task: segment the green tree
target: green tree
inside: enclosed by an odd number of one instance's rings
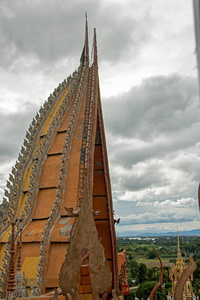
[[[171,293],[172,289],[172,282],[170,281],[166,283],[165,284],[165,289],[167,292],[167,294],[169,290]]]
[[[146,278],[148,269],[146,265],[144,263],[140,263],[139,266],[139,271],[138,269],[139,277],[139,283],[143,282]]]
[[[138,265],[137,261],[133,260],[130,262],[129,268],[130,274],[132,279],[133,279],[137,280],[139,272],[139,263]]]
[[[150,250],[150,252],[149,250],[146,256],[147,259],[153,259],[157,257],[155,256],[157,256],[155,251],[154,250]]]
[[[151,292],[155,285],[155,282],[150,281],[146,281],[142,283],[141,283],[136,293],[136,296],[140,299],[144,298],[142,299],[146,300],[147,300],[147,299],[149,296]]]
[[[153,266],[152,268],[148,268],[147,277],[147,281],[153,281],[153,277],[155,272],[155,268]]]
[[[146,281],[142,283],[141,284],[136,292],[136,296],[140,299],[142,299],[147,300],[150,295],[151,291],[152,291],[156,284],[156,282],[152,281]],[[155,293],[157,300],[166,300],[168,291],[167,289],[163,288],[162,287],[162,291],[159,287],[155,292]]]
[[[165,288],[161,288],[163,289],[158,288],[156,292],[157,292],[157,300],[166,300],[167,298],[168,290]]]
[[[134,259],[133,252],[133,250],[130,254],[129,252],[128,258],[128,262],[133,260]]]

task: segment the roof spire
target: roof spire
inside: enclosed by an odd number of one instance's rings
[[[85,41],[83,49],[81,56],[80,62],[83,64],[87,64],[85,65],[89,66],[89,50],[88,35],[88,27],[87,16],[87,12],[85,12]]]
[[[180,258],[181,256],[181,254],[179,242],[179,238],[178,227],[177,230],[177,240],[178,246],[177,253],[177,257]]]
[[[88,66],[89,64],[89,50],[88,35],[88,26],[87,15],[87,11],[85,15],[86,20],[85,35],[85,61],[87,64]]]
[[[94,28],[94,32],[93,47],[94,54],[93,59],[93,64],[96,65],[98,64],[98,60],[97,47],[97,43],[96,32],[96,28]]]
[[[88,27],[87,16],[87,12],[85,12],[85,41],[84,46],[81,57],[80,61],[83,65],[85,63],[88,67],[89,65],[89,50],[88,35]]]

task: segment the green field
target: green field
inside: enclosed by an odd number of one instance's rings
[[[135,260],[137,261],[138,265],[139,263],[143,263],[147,265],[147,267],[160,267],[160,263],[159,259],[149,259],[136,257]],[[171,266],[174,264],[168,260],[170,259],[168,258],[161,258],[161,259],[163,266]]]

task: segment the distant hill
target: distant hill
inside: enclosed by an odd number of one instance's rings
[[[123,236],[130,237],[147,237],[152,236],[150,237],[159,236],[176,236],[177,234],[176,230],[175,232],[157,233],[150,233],[146,232],[144,233],[136,232],[138,233],[130,232],[125,232],[122,234],[120,234],[121,237],[125,237]],[[191,235],[195,236],[196,235],[200,235],[200,229],[193,229],[195,230],[183,231],[179,231],[179,235],[182,236],[186,236]]]

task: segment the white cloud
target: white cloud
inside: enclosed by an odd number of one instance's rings
[[[190,208],[194,206],[196,208],[198,202],[197,201],[199,200],[192,198],[180,198],[182,199],[173,200],[157,201],[154,202],[154,206],[157,207],[165,208],[176,207],[190,207]]]
[[[187,221],[182,223],[178,222],[165,223],[149,224],[124,225],[122,226],[116,224],[116,232],[120,235],[136,235],[148,232],[153,234],[154,233],[166,233],[171,232],[176,233],[178,227],[179,231],[184,231],[195,230],[195,229],[200,227],[200,221],[196,221],[188,222]]]
[[[180,209],[177,211],[168,206],[168,211],[165,210],[167,209],[159,210],[154,210],[154,212],[146,212],[138,214],[134,214],[128,215],[124,217],[121,217],[121,225],[136,224],[152,224],[160,223],[183,222],[187,222],[192,221],[197,219],[197,213],[191,209],[188,205],[187,209],[183,210],[180,211]]]

